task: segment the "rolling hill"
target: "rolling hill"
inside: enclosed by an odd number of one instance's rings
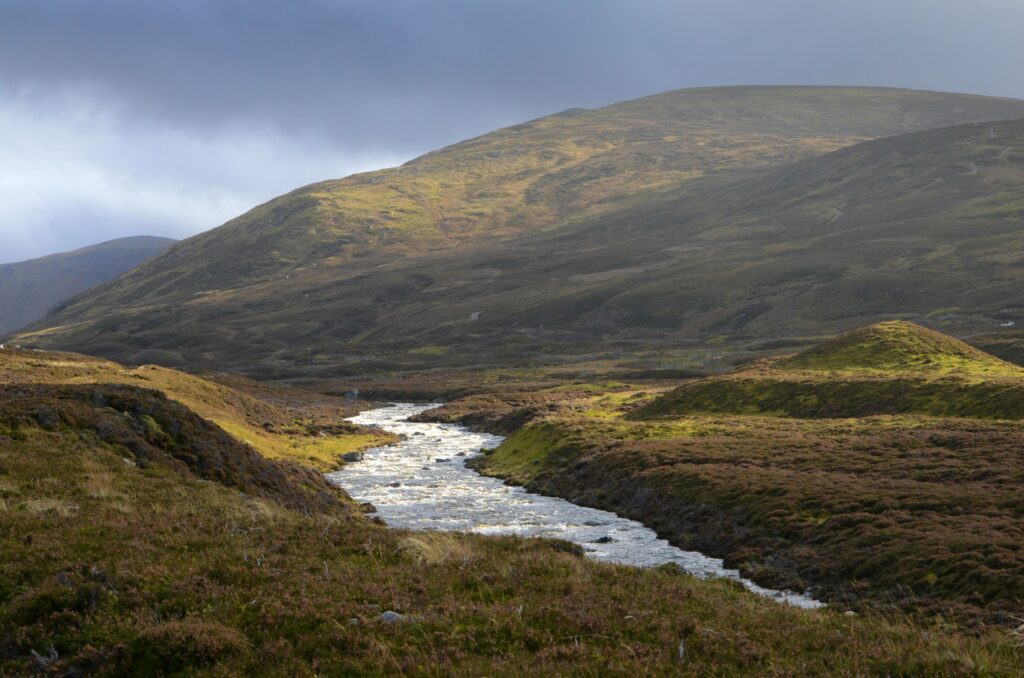
[[[265,204],[223,226],[182,243],[130,273],[83,296],[18,337],[24,344],[80,350],[133,362],[155,349],[182,365],[230,367],[265,376],[320,376],[381,368],[476,364],[627,346],[822,334],[886,316],[928,317],[964,329],[996,326],[1019,309],[1019,219],[1024,122],[991,122],[1024,116],[1022,101],[887,89],[774,87],[681,90],[591,111],[571,110],[435,151],[398,168],[309,186]]]
[[[87,289],[112,279],[164,251],[176,242],[172,239],[148,236],[139,236],[118,239],[79,249],[25,261],[0,265],[0,336],[43,318],[54,306]]]
[[[958,340],[904,321],[888,321],[854,331],[791,357],[763,360],[736,372],[686,383],[629,414],[633,419],[702,414],[731,414],[826,418],[908,414],[947,417],[1012,420],[1024,419],[1024,368],[1003,361]]]

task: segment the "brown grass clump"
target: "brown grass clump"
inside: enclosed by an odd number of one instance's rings
[[[166,673],[204,666],[248,651],[251,647],[246,637],[237,630],[220,624],[192,617],[160,624],[141,631],[132,644],[131,650],[136,670],[142,672],[152,671]]]
[[[77,511],[79,507],[63,499],[46,497],[24,501],[20,504],[21,508],[31,513],[42,513],[53,512],[60,516],[65,517],[70,516]]]
[[[434,565],[451,563],[456,564],[466,564],[475,557],[475,552],[464,536],[456,534],[440,532],[427,532],[403,538],[398,544],[402,554],[419,564]]]

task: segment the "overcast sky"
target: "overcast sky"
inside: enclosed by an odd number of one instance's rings
[[[150,234],[183,237],[209,229],[269,198],[309,182],[397,164],[433,148],[509,124],[575,106],[591,107],[675,88],[735,84],[867,84],[1023,97],[1024,0],[342,0],[298,1],[0,0],[0,264],[127,235]]]

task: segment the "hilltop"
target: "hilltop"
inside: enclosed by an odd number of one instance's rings
[[[176,241],[172,239],[148,236],[138,236],[117,239],[75,250],[15,263],[0,264],[0,337],[40,319],[56,306],[77,294],[126,272],[171,247]]]
[[[264,376],[328,376],[356,371],[503,362],[618,346],[834,332],[853,319],[942,312],[969,325],[1015,311],[1013,216],[1022,123],[953,124],[1024,117],[1024,101],[887,89],[770,87],[682,90],[588,111],[574,110],[504,129],[426,155],[398,168],[308,186],[266,204],[215,230],[185,241],[141,268],[85,295],[22,334],[19,342],[51,348],[70,348],[139,363],[143,349],[161,348],[163,358],[198,367],[231,367]],[[980,313],[966,314],[967,296]],[[900,218],[901,237],[888,237]]]
[[[853,331],[789,358],[762,361],[732,373],[689,382],[663,395],[629,415],[634,419],[702,413],[726,413],[808,417],[856,417],[880,414],[908,414],[995,419],[1024,419],[1024,368],[1008,363],[955,339],[911,323],[892,320]]]
[[[877,373],[882,375],[921,374],[981,377],[1010,376],[1020,378],[1024,377],[1024,369],[995,357],[964,342],[936,331],[906,321],[886,321],[852,331],[790,357],[773,362],[771,368],[780,371],[818,371],[850,373]]]

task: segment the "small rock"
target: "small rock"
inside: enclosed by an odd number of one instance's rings
[[[350,624],[348,625],[358,625],[360,621],[356,618],[350,618],[348,623]]]
[[[851,610],[847,610],[844,614],[845,616],[852,617],[857,617],[858,615],[855,611]]]
[[[678,658],[681,660],[685,658],[685,653],[686,653],[684,641],[685,640],[681,639],[678,646]]]
[[[360,511],[364,513],[376,513],[377,509],[372,503],[368,502],[364,502],[359,505]]]
[[[593,527],[594,526],[601,526],[607,524],[599,521],[592,520],[584,521],[584,525]]]
[[[41,405],[36,410],[34,415],[39,426],[48,431],[54,431],[59,427],[61,419],[57,412],[52,408],[46,405]]]
[[[615,540],[607,535],[594,540],[592,543],[604,544],[611,543]]]
[[[448,458],[436,458],[435,461],[437,463],[446,463],[450,461]]]
[[[466,453],[464,452],[460,452],[455,455],[461,457],[467,456],[466,455]]]
[[[401,621],[404,615],[389,610],[384,612],[380,616],[380,620],[386,623],[395,623]]]
[[[396,482],[389,483],[388,487],[396,488],[401,486],[401,483],[396,481]]]
[[[135,466],[136,468],[136,462],[124,456],[123,461],[126,466],[134,468]]]
[[[34,663],[37,669],[41,671],[45,670],[59,658],[59,656],[55,648],[51,645],[47,650],[47,654],[45,657],[41,655],[33,648],[30,652]]]
[[[365,456],[363,452],[350,452],[343,455],[343,460],[347,462],[358,462],[363,460]]]

